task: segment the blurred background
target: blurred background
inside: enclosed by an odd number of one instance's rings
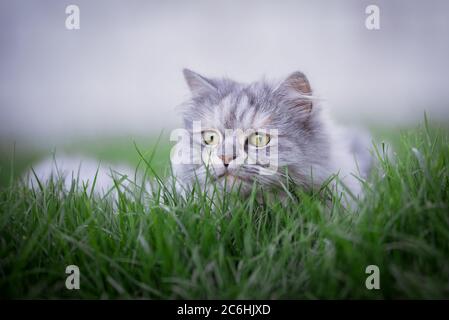
[[[325,99],[332,114],[340,121],[359,125],[393,127],[412,125],[422,119],[425,110],[431,118],[444,122],[449,120],[449,91],[447,78],[449,69],[449,1],[399,0],[273,1],[254,0],[244,1],[147,1],[141,0],[119,1],[82,0],[62,1],[0,0],[0,142],[2,154],[10,152],[13,141],[17,150],[42,150],[58,146],[89,146],[91,151],[107,150],[105,146],[130,145],[129,137],[151,144],[161,131],[167,132],[181,124],[176,108],[189,94],[181,73],[183,66],[209,76],[228,76],[244,82],[254,81],[264,76],[270,79],[279,79],[298,69],[307,74],[316,93]],[[368,30],[365,26],[365,9],[370,3],[380,7],[380,30]],[[80,7],[80,30],[67,30],[65,9],[71,3]],[[104,151],[123,156],[128,146],[118,152]]]

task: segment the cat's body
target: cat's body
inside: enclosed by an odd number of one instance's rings
[[[130,185],[135,179],[135,170],[125,164],[115,164],[103,162],[80,154],[56,154],[33,165],[33,169],[26,172],[24,179],[28,185],[33,188],[40,188],[39,184],[47,183],[51,179],[63,184],[64,189],[70,190],[74,181],[81,188],[86,187],[86,190],[89,194],[94,186],[95,193],[104,194],[115,188],[115,182],[124,186]],[[137,175],[139,185],[141,176]]]
[[[189,70],[184,70],[184,75],[192,94],[192,98],[183,104],[183,118],[187,136],[176,145],[174,154],[179,153],[189,154],[188,161],[171,158],[178,192],[185,194],[190,192],[196,183],[207,190],[212,190],[212,185],[224,192],[231,188],[237,188],[243,196],[250,191],[255,181],[268,189],[280,189],[288,176],[296,184],[306,190],[318,188],[333,175],[337,175],[338,179],[333,179],[332,186],[337,187],[336,180],[340,181],[356,196],[361,195],[361,184],[359,178],[365,178],[369,173],[371,166],[370,139],[367,134],[337,126],[331,120],[313,95],[308,81],[302,73],[296,72],[283,81],[277,84],[261,81],[248,84],[239,83],[229,79],[208,79]],[[49,180],[51,174],[55,175],[55,161],[51,159],[43,162],[38,166],[38,176],[43,181]],[[104,188],[113,186],[112,177],[107,184],[109,173],[99,171]],[[94,180],[93,170],[84,170],[87,176],[80,172],[78,181]],[[78,164],[72,168],[64,168],[66,176],[71,171],[77,176]],[[119,171],[133,172],[130,168],[121,167],[112,169]],[[75,163],[66,158],[64,163]],[[110,172],[110,166],[106,170]]]

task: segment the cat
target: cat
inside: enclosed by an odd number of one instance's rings
[[[277,84],[263,80],[246,84],[226,78],[209,78],[185,68],[183,73],[191,94],[190,98],[181,105],[185,135],[174,147],[171,158],[175,184],[178,193],[186,195],[192,191],[194,184],[202,187],[209,193],[217,188],[224,193],[236,187],[242,196],[249,194],[255,181],[265,189],[282,190],[288,178],[296,185],[307,191],[317,189],[331,177],[339,177],[331,180],[331,185],[336,191],[339,184],[354,197],[362,196],[362,180],[368,177],[373,162],[370,150],[370,137],[366,132],[337,126],[330,118],[313,92],[307,77],[301,71],[294,72]],[[72,173],[79,182],[93,181],[96,171],[95,160],[66,157],[56,157],[44,161],[35,167],[33,174],[27,173],[28,184],[36,186],[36,177],[45,182],[58,172],[65,176]],[[112,172],[124,173],[129,179],[133,172],[131,168],[104,164],[98,168],[97,190],[104,191],[114,187]],[[174,155],[184,154],[182,160]],[[79,163],[84,160],[84,169]]]
[[[332,121],[320,104],[320,100],[314,96],[308,79],[301,71],[294,72],[281,82],[273,83],[263,80],[247,84],[237,82],[227,78],[209,78],[184,68],[183,73],[191,93],[191,98],[182,105],[184,126],[190,134],[189,138],[178,143],[177,148],[185,153],[193,149],[201,160],[194,163],[171,163],[181,192],[189,189],[196,183],[210,189],[209,181],[214,181],[222,191],[237,185],[240,193],[247,196],[256,180],[265,189],[281,189],[286,180],[287,175],[297,185],[307,191],[320,188],[331,176],[336,175],[339,179],[333,179],[331,184],[336,190],[338,184],[355,197],[362,196],[362,180],[368,178],[373,162],[370,150],[371,138],[367,132],[338,126]],[[191,160],[196,157],[190,155]]]

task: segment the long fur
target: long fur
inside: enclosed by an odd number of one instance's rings
[[[361,194],[361,180],[367,176],[371,168],[370,139],[368,133],[351,130],[336,125],[322,108],[319,100],[307,91],[309,83],[303,74],[298,72],[293,74],[284,81],[276,84],[263,80],[247,84],[240,83],[227,78],[217,79],[209,79],[186,69],[184,73],[192,93],[192,98],[182,104],[183,117],[186,130],[192,130],[192,122],[200,120],[202,128],[214,128],[224,136],[225,130],[272,129],[278,130],[277,148],[278,166],[276,171],[267,173],[265,167],[257,164],[248,165],[244,163],[226,168],[220,161],[214,161],[212,166],[206,161],[194,164],[172,163],[181,190],[188,190],[196,181],[207,185],[207,177],[212,176],[224,190],[227,181],[223,173],[228,173],[234,178],[230,181],[241,183],[240,191],[244,194],[250,190],[253,181],[257,181],[267,187],[280,187],[286,178],[286,172],[295,183],[307,190],[320,187],[328,178],[334,175],[339,176],[337,180],[356,196]],[[200,143],[192,137],[179,147],[186,150],[196,143]],[[215,148],[219,150],[223,141]]]

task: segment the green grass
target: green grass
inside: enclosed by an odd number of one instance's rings
[[[366,195],[357,208],[347,211],[336,201],[330,206],[324,205],[316,194],[293,190],[300,200],[290,200],[285,206],[275,201],[257,201],[255,194],[242,201],[234,194],[216,196],[212,201],[200,193],[186,200],[181,199],[174,194],[155,193],[151,200],[143,200],[140,192],[121,196],[117,204],[111,199],[101,199],[81,190],[63,191],[57,183],[40,190],[28,190],[15,181],[0,190],[0,297],[5,298],[235,298],[261,298],[266,299],[295,298],[449,298],[449,176],[447,168],[449,161],[449,140],[447,131],[425,124],[418,128],[402,131],[395,145],[397,160],[381,162],[382,170],[375,173],[366,185]],[[72,264],[78,265],[81,273],[81,290],[65,290],[65,267]],[[365,267],[375,264],[380,268],[380,290],[367,290],[365,286]]]

